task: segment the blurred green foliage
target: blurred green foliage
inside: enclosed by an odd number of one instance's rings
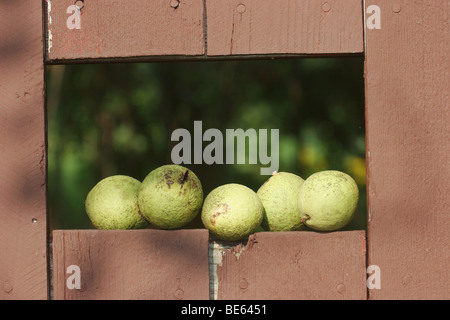
[[[203,129],[216,128],[225,133],[225,129],[280,129],[280,171],[296,173],[305,179],[314,172],[327,169],[341,170],[353,176],[360,187],[360,198],[357,216],[346,229],[366,229],[365,147],[363,58],[359,57],[345,58],[329,58],[240,61],[132,63],[49,66],[47,70],[48,158],[48,191],[51,229],[77,229],[92,228],[84,209],[85,196],[97,182],[108,176],[118,174],[129,175],[142,181],[150,171],[164,164],[171,163],[171,151],[176,142],[171,142],[171,133],[178,128],[187,128],[193,136],[193,124],[195,120],[203,121]],[[251,165],[186,165],[196,173],[202,182],[205,194],[224,183],[242,183],[256,191],[268,177],[259,175],[261,164]],[[191,227],[202,227],[197,220]]]

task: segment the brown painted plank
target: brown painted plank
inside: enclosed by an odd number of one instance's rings
[[[208,231],[204,229],[176,230],[152,230],[59,230],[53,232],[53,281],[54,299],[59,300],[110,300],[141,300],[145,299],[166,300],[185,299],[190,300],[209,299],[208,238]],[[81,289],[69,289],[65,283],[72,273],[67,273],[67,268],[73,264],[80,268]]]
[[[338,54],[363,53],[363,13],[361,0],[268,0],[264,1],[256,0],[206,0],[207,20],[207,56],[226,55],[293,54]]]
[[[46,202],[46,148],[44,98],[44,67],[43,10],[41,1],[16,0],[18,1],[0,1],[0,175],[1,179],[0,188],[0,299],[47,299],[47,268],[46,249],[47,245]]]
[[[366,95],[368,198],[368,244],[369,264],[380,266],[381,289],[370,290],[370,299],[450,299],[450,275],[448,271],[450,234],[449,206],[450,184],[450,151],[449,62],[449,1],[366,0],[366,7],[377,4],[381,11],[381,29],[366,30]]]
[[[67,25],[68,18],[70,27],[76,26],[76,20],[70,19],[75,11],[67,12],[69,7],[74,5],[75,0],[47,0],[48,14],[47,20],[48,52],[48,58],[50,62],[59,60],[68,61],[74,59],[92,59],[168,55],[202,55],[204,51],[203,12],[203,0],[154,0],[150,1],[132,0],[85,1],[83,7],[82,2],[78,0],[78,7],[82,7],[79,28],[70,29]]]
[[[236,299],[263,299],[283,300],[316,299],[346,299],[365,300],[367,296],[366,281],[366,244],[364,231],[349,231],[328,233],[305,232],[261,232],[251,236],[245,245],[240,244],[230,248],[224,247],[227,243],[216,242],[214,248],[219,254],[214,254],[212,274],[217,278],[216,288],[212,285],[216,297],[221,300]]]

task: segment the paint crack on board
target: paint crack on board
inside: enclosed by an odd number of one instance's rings
[[[364,234],[361,234],[360,237],[360,242],[361,256],[366,256],[367,249],[366,248],[366,238]]]
[[[46,176],[45,175],[45,168],[46,162],[45,164],[46,158],[46,149],[45,144],[42,144],[40,148],[40,159],[39,164],[42,175]]]

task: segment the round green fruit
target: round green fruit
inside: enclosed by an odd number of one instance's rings
[[[359,196],[359,191],[356,182],[347,174],[339,171],[331,170],[326,170],[314,174],[307,178],[300,188],[299,197],[299,208],[303,223],[311,229],[319,231],[334,231],[343,228],[352,220],[357,207]]]
[[[266,231],[292,231],[305,229],[301,220],[298,204],[298,200],[300,188],[304,181],[300,176],[291,173],[283,172],[279,172],[273,174],[260,188],[257,193],[263,204],[265,211],[262,226]]]
[[[199,214],[203,201],[203,192],[201,183],[197,176],[190,170],[184,167],[177,165],[164,165],[150,172],[146,178],[142,182],[138,197],[138,202],[141,212],[146,219],[154,226],[161,229],[174,229],[183,227],[194,219]]]
[[[214,236],[221,240],[228,241],[236,241],[243,240],[251,234],[256,232],[260,226],[263,218],[264,210],[263,204],[255,192],[246,186],[238,184],[226,184],[215,189],[210,192],[204,201],[201,218],[204,225]]]
[[[141,182],[129,176],[115,175],[104,179],[97,183],[88,194],[85,203],[85,208],[90,220],[95,228],[100,229],[136,229],[146,227],[148,223],[141,214],[137,203],[139,190]]]

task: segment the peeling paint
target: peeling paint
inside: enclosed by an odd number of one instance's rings
[[[50,15],[51,9],[51,1],[49,0],[47,0],[47,4],[48,18],[48,23],[51,24],[52,24],[52,19]]]
[[[255,243],[257,243],[256,234],[251,234],[245,244],[242,242],[236,245],[236,243],[218,242],[220,243],[214,241],[209,243],[209,259],[210,281],[210,300],[218,300],[218,289],[219,284],[218,267],[221,267],[223,262],[223,257],[227,254],[233,254],[237,262],[244,251],[250,251]]]
[[[48,53],[50,53],[52,46],[52,34],[50,29],[49,28],[48,35]]]
[[[239,260],[239,258],[242,253],[245,249],[241,242],[240,244],[236,246],[231,248],[230,252],[235,256],[236,260]]]
[[[51,11],[51,0],[47,0],[47,8],[48,26],[48,52],[50,53],[52,46],[52,34],[50,26],[52,24]]]
[[[210,279],[210,299],[217,300],[218,290],[218,285],[219,281],[218,280],[217,267],[222,266],[223,256],[225,253],[226,248],[223,246],[215,242],[209,243],[209,257]]]

